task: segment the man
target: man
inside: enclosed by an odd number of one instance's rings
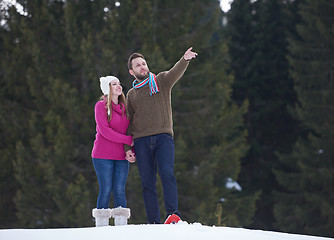
[[[160,216],[158,200],[156,189],[156,175],[158,169],[162,184],[165,206],[168,218],[165,223],[169,222],[174,218],[180,219],[180,213],[178,210],[178,198],[176,182],[174,175],[174,150],[173,129],[171,99],[171,90],[174,85],[183,75],[189,64],[189,61],[197,56],[197,53],[193,52],[191,47],[185,53],[179,61],[168,71],[161,72],[157,75],[151,73],[144,57],[138,53],[133,53],[129,58],[128,63],[129,73],[136,78],[133,83],[133,88],[128,91],[127,98],[127,108],[130,120],[130,124],[127,133],[133,135],[135,152],[142,184],[145,207],[149,224],[160,223]],[[129,146],[125,146],[126,156],[127,159],[134,159],[134,154]]]

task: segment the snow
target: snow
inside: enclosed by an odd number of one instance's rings
[[[227,178],[226,181],[225,187],[228,189],[235,189],[239,191],[243,190],[242,189],[240,185],[239,186],[238,182],[232,180],[234,179],[230,178]]]
[[[140,225],[113,226],[101,227],[74,228],[52,229],[12,229],[0,230],[0,240],[74,240],[113,239],[132,240],[136,239],[155,240],[188,239],[194,240],[201,239],[213,240],[217,239],[222,240],[328,240],[333,238],[320,237],[296,234],[292,234],[257,230],[252,230],[241,228],[206,226],[199,223],[194,223],[190,224],[184,221],[178,222],[180,223],[168,225],[150,225],[146,224]]]
[[[220,5],[221,9],[225,12],[229,11],[230,7],[231,4],[233,0],[220,0]]]

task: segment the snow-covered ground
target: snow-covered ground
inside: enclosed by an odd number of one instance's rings
[[[187,222],[179,222],[178,224],[166,225],[136,225],[118,226],[79,228],[47,229],[16,229],[0,230],[0,239],[3,240],[100,240],[109,239],[132,240],[138,240],[142,239],[149,240],[195,240],[199,239],[204,240],[274,240],[329,240],[334,238],[330,238],[302,235],[256,230],[252,230],[241,228],[206,226],[202,225],[199,223],[188,224]]]

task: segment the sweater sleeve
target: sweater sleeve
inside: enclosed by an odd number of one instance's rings
[[[127,107],[126,111],[130,122],[129,125],[129,126],[127,130],[127,135],[133,135],[133,123],[132,125],[133,121],[134,111],[132,104],[130,96],[129,98],[130,90],[127,95]]]
[[[167,86],[171,88],[183,75],[187,68],[189,64],[189,61],[186,61],[182,55],[182,58],[168,71],[160,73],[164,75],[163,81],[165,86]]]
[[[107,117],[107,113],[105,107],[105,106],[102,102],[98,102],[95,106],[95,118],[97,126],[98,131],[100,132],[102,136],[108,140],[113,142],[125,144],[129,144],[129,146],[132,142],[132,136],[128,136],[117,132],[110,128],[108,122]]]

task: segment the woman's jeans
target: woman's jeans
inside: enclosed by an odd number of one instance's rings
[[[104,208],[105,209],[109,208],[109,203],[112,192],[114,201],[114,206],[115,208],[120,206],[126,208],[126,204],[125,187],[128,174],[129,170],[129,162],[126,160],[113,160],[101,159],[93,158],[92,160],[97,175],[99,186],[99,193],[97,203],[97,208],[100,209]]]
[[[159,134],[156,135],[138,138],[134,139],[134,145],[138,167],[141,178],[145,205],[148,221],[148,223],[160,223],[160,216],[158,199],[156,190],[157,174],[157,169],[158,169],[160,178],[162,183],[165,206],[167,214],[178,213],[178,198],[176,180],[174,176],[174,141],[172,136],[168,134]]]

